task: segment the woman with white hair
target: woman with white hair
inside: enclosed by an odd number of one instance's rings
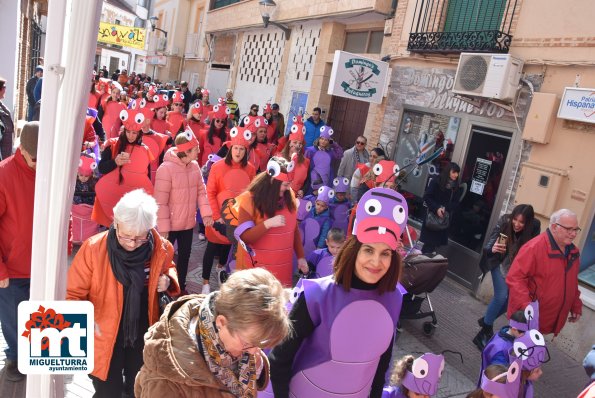
[[[95,342],[94,369],[90,376],[95,389],[95,397],[120,397],[125,391],[132,397],[135,378],[143,363],[144,334],[159,318],[158,292],[166,292],[171,295],[178,295],[180,291],[173,257],[174,251],[172,245],[155,230],[157,219],[157,203],[153,197],[139,189],[125,194],[113,209],[114,221],[109,230],[93,236],[83,243],[69,270],[66,296],[66,300],[87,300],[93,303],[95,311]]]

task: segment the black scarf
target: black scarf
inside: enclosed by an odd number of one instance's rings
[[[121,322],[123,327],[124,337],[124,347],[133,346],[138,336],[138,332],[140,313],[140,302],[145,280],[145,266],[150,261],[153,251],[154,243],[152,233],[148,235],[148,242],[135,249],[134,251],[127,251],[119,244],[114,226],[112,224],[107,236],[107,248],[108,256],[114,276],[124,287],[124,309]]]

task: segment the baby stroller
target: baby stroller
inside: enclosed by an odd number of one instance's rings
[[[448,260],[440,254],[430,257],[421,254],[408,254],[404,260],[404,265],[400,281],[403,286],[408,292],[403,298],[403,302],[400,316],[400,320],[407,319],[420,319],[431,317],[431,321],[427,321],[423,323],[423,331],[426,336],[432,336],[438,323],[436,315],[432,305],[429,293],[431,293],[440,283],[446,275],[448,267]],[[422,310],[422,305],[427,299],[429,311]],[[407,241],[412,242],[408,229],[407,231]],[[410,253],[414,250],[409,250]]]

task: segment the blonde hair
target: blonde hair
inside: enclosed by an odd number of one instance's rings
[[[175,137],[175,141],[174,141],[176,146],[187,143],[189,141],[185,136],[184,134],[179,134]],[[177,152],[176,153],[177,157],[181,159],[186,157],[187,155],[186,151],[179,151]]]
[[[289,334],[291,330],[291,324],[286,309],[287,296],[280,282],[268,271],[262,268],[253,268],[232,273],[228,280],[222,286],[214,304],[215,315],[223,315],[227,319],[229,331],[233,334],[239,331],[249,328],[253,329],[252,343],[262,348],[275,346],[284,340]]]
[[[390,380],[390,384],[396,386],[400,387],[404,395],[407,395],[408,389],[401,384],[406,372],[407,371],[411,371],[412,367],[415,357],[411,355],[406,355],[400,359],[396,362],[391,373]]]

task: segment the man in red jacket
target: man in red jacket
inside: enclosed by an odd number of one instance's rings
[[[5,376],[10,381],[19,381],[25,377],[17,369],[17,310],[19,303],[29,299],[34,201],[36,160],[37,152],[38,130],[39,126],[38,122],[28,122],[23,128],[20,138],[20,145],[15,154],[0,163],[0,320],[3,334],[9,347],[5,351],[6,355]]]
[[[519,251],[506,278],[509,289],[508,318],[516,311],[525,308],[528,303],[538,299],[540,308],[539,327],[540,332],[544,334],[553,333],[557,335],[568,320],[570,322],[578,322],[582,313],[582,303],[578,286],[578,277],[580,260],[579,249],[572,243],[580,230],[576,214],[568,209],[560,209],[552,214],[548,229],[524,245]]]

